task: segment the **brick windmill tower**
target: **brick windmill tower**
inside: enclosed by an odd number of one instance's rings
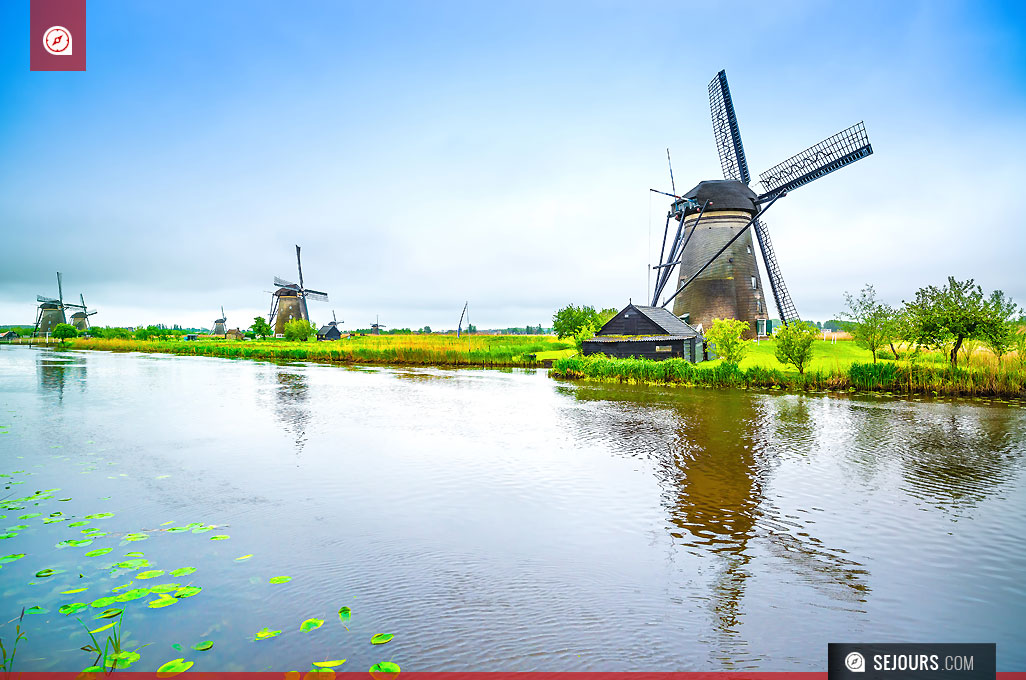
[[[757,243],[779,317],[785,325],[800,319],[783,279],[765,223],[760,219],[764,212],[788,192],[872,154],[865,128],[861,122],[832,136],[760,174],[761,194],[750,189],[750,176],[725,73],[721,70],[709,85],[713,130],[725,180],[703,181],[682,196],[670,195],[674,200],[669,209],[651,305],[655,307],[674,303],[673,314],[708,330],[714,318],[732,318],[750,322],[749,338],[754,337],[769,315],[755,250]],[[674,292],[660,303],[659,300],[679,264]],[[677,222],[675,235],[667,246],[671,222]]]

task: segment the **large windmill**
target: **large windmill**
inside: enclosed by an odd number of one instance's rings
[[[864,126],[861,122],[832,136],[760,174],[762,193],[756,194],[749,186],[751,180],[725,73],[721,70],[709,85],[713,130],[725,180],[703,181],[682,196],[671,195],[674,199],[668,216],[651,304],[664,307],[674,301],[673,313],[692,324],[708,328],[714,318],[733,318],[751,322],[748,337],[753,337],[760,321],[765,321],[768,316],[749,225],[753,227],[779,315],[784,324],[798,320],[799,316],[785,285],[762,214],[788,192],[872,154]],[[675,291],[659,302],[676,266],[680,266]],[[667,248],[671,217],[678,222],[675,235]]]
[[[88,311],[84,299],[84,295],[80,294],[81,305],[66,305],[69,307],[78,307],[79,311],[74,312],[71,316],[71,324],[80,332],[86,332],[90,327],[89,317],[96,314],[97,310]]]
[[[58,324],[66,323],[65,309],[69,306],[63,302],[62,285],[62,274],[57,271],[59,298],[55,299],[37,294],[38,310],[33,336],[50,334]]]
[[[221,317],[215,320],[211,331],[211,335],[217,335],[226,336],[227,331],[226,324],[226,316],[221,305]]]
[[[272,294],[271,308],[268,319],[274,319],[274,332],[276,336],[284,334],[284,326],[288,321],[298,318],[310,321],[307,304],[307,299],[328,302],[328,293],[307,289],[304,286],[300,255],[300,246],[296,245],[297,264],[299,279],[298,284],[287,281],[278,277],[274,277],[274,284],[277,288]]]

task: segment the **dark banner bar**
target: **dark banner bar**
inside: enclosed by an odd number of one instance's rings
[[[996,676],[996,645],[992,643],[830,643],[828,647],[828,668],[829,680],[994,680]]]

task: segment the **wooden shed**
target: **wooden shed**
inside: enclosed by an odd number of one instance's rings
[[[603,326],[593,338],[583,342],[582,349],[584,355],[600,353],[615,357],[632,357],[659,360],[670,358],[683,358],[695,364],[705,359],[705,339],[698,330],[681,320],[664,308],[629,304]]]
[[[316,337],[318,341],[332,341],[339,340],[342,334],[335,323],[330,323],[321,327],[317,332]]]

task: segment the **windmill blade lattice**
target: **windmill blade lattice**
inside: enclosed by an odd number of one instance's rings
[[[760,200],[787,192],[804,185],[868,156],[873,153],[864,125],[861,122],[826,139],[760,174],[760,180],[765,191]]]
[[[709,94],[714,136],[723,172],[724,178],[741,181],[747,185],[751,182],[750,174],[741,140],[738,123],[730,94],[725,72],[721,70],[709,85]]]

